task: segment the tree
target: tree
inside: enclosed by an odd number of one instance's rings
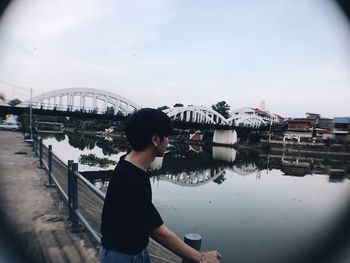
[[[223,174],[222,174],[212,181],[218,184],[222,184],[226,179],[225,176],[225,172],[224,170]]]
[[[230,117],[229,113],[230,107],[226,102],[227,101],[221,101],[219,102],[214,105],[212,105],[212,109],[219,113],[226,118],[229,118]]]
[[[20,100],[16,98],[17,99],[13,99],[8,102],[9,105],[14,106],[15,106],[21,103],[21,101]]]
[[[114,113],[115,111],[113,106],[109,107],[108,105],[105,113],[107,115],[114,115]]]
[[[169,107],[165,105],[165,106],[158,107],[157,109],[163,111],[169,109]]]

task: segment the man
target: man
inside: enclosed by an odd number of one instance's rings
[[[116,167],[108,188],[102,214],[102,220],[101,229],[102,237],[101,241],[100,258],[101,263],[113,262],[122,263],[149,263],[150,259],[146,249],[150,236],[169,249],[181,257],[190,259],[196,262],[215,263],[220,261],[220,255],[217,251],[205,252],[198,252],[187,245],[171,231],[165,226],[161,217],[152,202],[152,196],[151,187],[147,170],[154,158],[163,156],[169,141],[168,138],[172,131],[172,127],[170,119],[166,114],[158,110],[148,108],[144,108],[133,114],[127,122],[126,131],[127,138],[132,149],[130,153],[122,157]]]

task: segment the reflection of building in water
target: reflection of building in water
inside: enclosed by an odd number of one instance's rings
[[[225,174],[225,169],[223,168],[216,168],[214,169],[208,169],[200,171],[181,172],[180,174],[167,174],[159,176],[157,176],[158,181],[159,180],[166,181],[183,186],[200,186],[208,183],[215,180],[216,179],[221,176]]]
[[[93,181],[94,186],[98,188],[100,190],[105,193],[107,192],[107,190],[109,183],[109,179],[108,181],[98,180],[97,181]]]
[[[343,182],[346,176],[347,177],[350,179],[350,175],[346,173],[347,172],[343,169],[330,169],[329,174],[329,181],[334,183]]]
[[[150,166],[150,170],[154,171],[155,170],[160,170],[162,168],[163,158],[164,157],[156,157],[153,161]]]
[[[79,173],[91,182],[91,183],[103,192],[106,192],[108,187],[108,186],[111,176],[113,176],[114,170],[101,170],[99,171],[91,171],[81,172]]]
[[[312,171],[313,163],[309,161],[309,162],[305,160],[299,160],[299,158],[282,158],[282,163],[283,167],[281,170],[285,175],[298,176],[304,176],[307,174],[312,174]]]
[[[236,158],[236,150],[232,148],[214,146],[213,148],[212,146],[213,159],[218,160],[230,162],[234,162]]]
[[[269,161],[268,165],[269,169],[278,169],[282,171],[284,175],[295,176],[301,177],[310,174],[324,174],[329,175],[329,182],[342,182],[345,178],[349,178],[350,165],[349,161],[346,156],[344,157],[339,156],[333,160],[334,156],[307,156],[279,155],[270,154],[266,156]]]
[[[231,169],[237,174],[245,176],[256,172],[259,170],[255,163],[239,163],[241,164],[233,165],[235,166]]]
[[[197,144],[190,144],[189,146],[189,150],[194,152],[199,153],[203,151],[203,149],[201,145]]]

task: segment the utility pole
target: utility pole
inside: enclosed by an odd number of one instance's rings
[[[33,136],[32,123],[32,87],[30,87],[30,107],[29,105],[30,111],[30,125],[29,123],[30,127],[30,139],[33,140]]]

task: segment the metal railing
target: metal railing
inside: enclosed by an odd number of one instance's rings
[[[100,216],[103,204],[105,198],[105,194],[91,183],[78,172],[78,164],[70,160],[66,164],[59,159],[52,151],[52,145],[45,146],[39,136],[36,133],[33,138],[32,146],[36,156],[38,156],[38,166],[46,170],[48,175],[47,187],[57,187],[64,201],[67,205],[69,214],[67,219],[73,232],[77,232],[86,229],[99,244],[101,236],[99,232],[100,224]]]
[[[78,172],[78,163],[76,163],[72,160],[68,160],[67,165],[55,155],[52,150],[52,145],[45,146],[41,137],[34,133],[32,145],[35,155],[39,158],[38,162],[38,166],[46,170],[48,175],[48,180],[47,187],[57,187],[57,188],[68,208],[68,220],[72,232],[79,232],[86,229],[96,241],[99,244],[101,244],[101,235],[98,230],[101,228],[100,216],[102,211],[103,203],[105,199],[105,194],[91,183]],[[201,239],[200,235],[194,234],[187,234],[184,238],[185,243],[198,250],[200,249]],[[152,254],[150,256],[166,262],[171,262]],[[191,263],[191,261],[184,259],[182,263]]]

